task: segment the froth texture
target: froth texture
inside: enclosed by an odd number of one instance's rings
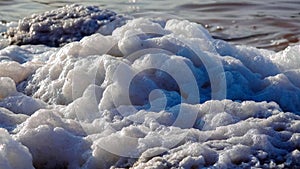
[[[13,144],[19,152],[11,158],[6,158],[7,150],[0,148],[0,168],[6,168],[12,161],[16,164],[25,164],[28,169],[33,166],[37,169],[70,168],[94,169],[115,167],[120,168],[245,168],[300,168],[300,104],[299,56],[299,44],[277,53],[245,46],[233,46],[224,41],[214,39],[201,25],[187,21],[173,20],[163,21],[156,19],[139,18],[131,20],[108,35],[97,33],[59,48],[29,45],[19,47],[13,46],[1,50],[3,60],[0,64],[7,65],[11,64],[16,65],[8,72],[1,68],[0,103],[1,130],[0,145]],[[12,56],[22,50],[23,56],[18,58]]]
[[[6,34],[10,41],[10,44],[24,45],[25,44],[44,44],[50,46],[61,46],[67,43],[74,41],[78,41],[85,36],[90,35],[98,31],[99,31],[100,27],[106,26],[102,33],[108,34],[117,26],[124,24],[122,16],[118,15],[114,12],[106,9],[102,10],[95,6],[88,6],[88,7],[77,5],[71,5],[55,10],[46,12],[42,14],[37,15],[35,14],[29,17],[20,20],[17,27],[13,27],[8,30]]]

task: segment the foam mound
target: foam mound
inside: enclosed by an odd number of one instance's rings
[[[33,165],[32,164],[32,157],[27,147],[23,146],[20,142],[15,141],[9,134],[5,129],[0,128],[0,167],[4,169],[34,169]]]
[[[11,46],[0,50],[1,63],[12,69],[1,69],[0,101],[1,131],[2,141],[0,145],[13,144],[20,153],[14,154],[12,158],[7,158],[5,153],[11,152],[0,147],[0,169],[21,162],[28,168],[44,169],[65,168],[95,169],[100,168],[263,168],[300,168],[300,88],[299,45],[289,47],[283,51],[277,53],[245,46],[234,46],[224,41],[215,39],[200,25],[192,22],[172,19],[167,21],[156,19],[139,18],[130,20],[124,25],[113,30],[110,35],[96,33],[77,42],[72,42],[62,47],[54,48],[38,45]]]
[[[85,36],[90,35],[98,31],[99,31],[100,27],[105,27],[101,33],[109,34],[115,27],[120,26],[124,24],[124,20],[122,16],[118,15],[114,12],[106,9],[102,10],[95,6],[89,6],[87,7],[74,4],[76,5],[69,5],[65,7],[55,10],[46,12],[38,15],[34,14],[19,21],[18,26],[9,28],[5,35],[9,38],[10,44],[24,45],[27,44],[44,44],[50,46],[61,46],[67,43],[74,41],[78,41]]]

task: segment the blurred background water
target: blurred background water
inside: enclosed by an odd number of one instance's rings
[[[4,23],[18,20],[33,13],[38,13],[64,6],[67,4],[77,3],[87,5],[95,5],[113,10],[119,13],[123,13],[133,15],[137,17],[142,16],[147,16],[152,14],[167,15],[173,15],[180,18],[190,20],[202,24],[217,38],[223,39],[235,44],[242,44],[249,45],[261,48],[270,49],[278,51],[283,49],[289,45],[300,42],[300,0],[241,0],[237,1],[229,0],[153,0],[100,0],[84,0],[86,1],[79,0],[0,0],[0,21]]]

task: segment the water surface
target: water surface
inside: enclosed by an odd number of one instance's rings
[[[277,50],[283,49],[287,46],[296,43],[300,40],[300,0],[294,0],[285,1],[281,0],[264,0],[266,1],[254,0],[250,1],[244,0],[237,1],[221,0],[208,0],[204,1],[186,0],[185,1],[179,0],[117,0],[119,1],[105,0],[100,1],[94,0],[87,0],[83,2],[79,0],[54,0],[50,1],[42,0],[0,0],[0,21],[5,22],[16,21],[33,13],[38,13],[64,6],[64,5],[74,3],[89,5],[96,5],[116,11],[116,12],[130,14],[136,16],[146,16],[154,14],[165,15],[173,15],[180,18],[186,19],[200,23],[207,27],[214,36],[228,41],[235,44],[240,44],[251,45],[256,47]]]

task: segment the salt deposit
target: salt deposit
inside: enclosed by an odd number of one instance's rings
[[[300,168],[300,88],[299,45],[291,46],[285,50],[277,53],[246,46],[233,46],[224,41],[214,39],[201,25],[187,21],[138,18],[130,20],[124,25],[115,29],[108,35],[98,33],[85,37],[77,42],[72,42],[58,48],[37,45],[11,46],[0,50],[1,64],[7,68],[0,67],[0,118],[1,133],[0,142],[0,168],[31,168],[42,169],[67,168],[72,169],[76,168],[89,169],[117,167],[122,168],[242,168]],[[20,152],[8,157],[8,152]]]

